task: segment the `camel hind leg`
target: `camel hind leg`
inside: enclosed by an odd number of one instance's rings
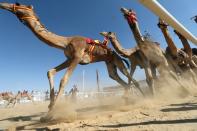
[[[163,76],[165,80],[163,81],[166,81],[170,86],[169,79],[168,81],[169,76],[176,81],[183,90],[187,91],[187,90],[184,85],[180,80],[176,73],[175,73],[171,70],[170,69],[168,63],[166,59],[162,60],[165,62],[163,63],[161,63],[158,67],[158,72]]]
[[[128,96],[128,92],[130,87],[129,84],[128,84],[123,80],[120,78],[117,72],[117,68],[116,65],[115,65],[111,63],[106,62],[108,73],[110,78],[111,78],[116,81],[121,85],[124,87],[124,98],[126,98],[127,100]]]
[[[140,87],[139,83],[133,78],[132,77],[128,72],[125,66],[124,65],[124,64],[120,58],[118,57],[116,57],[115,62],[116,65],[120,72],[124,74],[128,79],[129,82],[128,83],[129,85],[131,80],[132,81],[134,85],[140,92],[144,97],[144,94]],[[135,70],[134,68],[133,72],[133,74]]]

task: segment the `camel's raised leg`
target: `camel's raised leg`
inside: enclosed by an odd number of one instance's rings
[[[170,70],[167,62],[163,63],[165,64],[160,64],[163,66],[158,66],[158,70],[165,80],[163,81],[166,81],[168,83],[169,82],[168,77],[169,79],[169,76],[177,82],[182,89],[186,90],[186,89],[184,85],[180,80],[177,74]],[[170,83],[169,84],[170,86]]]
[[[54,86],[54,79],[53,79],[56,73],[66,68],[70,65],[71,61],[69,58],[68,60],[67,60],[61,64],[54,68],[48,71],[47,75],[49,80],[50,88],[50,103],[48,107],[50,108],[54,103],[55,99]]]
[[[122,61],[119,57],[115,57],[115,63],[117,67],[120,71],[121,72],[126,76],[127,76],[129,82],[128,83],[129,85],[131,80],[132,81],[136,88],[140,91],[143,96],[144,96],[144,94],[140,87],[138,82],[134,79],[132,77],[127,71],[127,70]]]
[[[108,73],[110,78],[111,78],[116,81],[121,85],[124,87],[124,93],[123,97],[124,97],[126,104],[128,102],[128,98],[130,86],[130,84],[128,84],[120,78],[117,72],[117,68],[116,65],[115,65],[111,63],[106,62]]]
[[[136,69],[136,64],[132,64],[131,62],[130,72],[130,76],[133,77],[133,75]]]
[[[56,101],[58,101],[63,94],[65,85],[66,85],[71,75],[78,64],[80,62],[81,58],[80,57],[77,57],[73,58],[69,64],[66,66],[68,66],[67,70],[65,74],[61,80],[58,93],[54,103],[54,105],[51,106],[54,106],[55,105]]]
[[[117,68],[116,65],[112,64],[113,63],[106,62],[108,73],[109,73],[109,77],[116,81],[121,85],[126,88],[129,88],[130,87],[129,84],[128,84],[123,80],[120,78],[117,72]]]
[[[127,69],[124,64],[121,58],[116,54],[114,54],[114,58],[113,63],[114,61],[115,65],[120,71],[122,73],[128,78],[128,83],[130,84],[132,78],[131,77],[127,70]]]

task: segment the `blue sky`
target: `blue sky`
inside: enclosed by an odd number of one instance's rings
[[[146,30],[150,33],[153,40],[160,42],[162,47],[165,48],[166,44],[164,39],[158,27],[156,26],[158,19],[154,14],[144,7],[136,0],[58,0],[58,2],[54,0],[47,1],[41,0],[40,1],[34,0],[18,0],[18,2],[34,6],[34,9],[41,21],[47,28],[49,30],[57,34],[65,36],[79,35],[97,39],[103,40],[103,37],[99,35],[99,32],[104,31],[109,31],[116,32],[119,40],[125,48],[134,47],[136,44],[126,21],[120,12],[121,7],[131,8],[136,11],[142,34]],[[48,46],[36,38],[30,30],[21,23],[19,21],[14,15],[6,11],[0,10],[0,38],[1,42],[0,55],[0,91],[10,90],[14,91],[26,89],[31,90],[33,89],[38,90],[45,90],[49,89],[48,79],[46,74],[48,70],[63,62],[66,59],[62,51]],[[98,69],[100,74],[101,87],[112,85],[116,85],[117,83],[109,78],[104,62],[91,64],[83,66],[79,65],[72,75],[66,88],[69,91],[73,84],[77,84],[81,90],[82,88],[82,71],[85,70],[85,89],[96,89],[96,75],[95,70]],[[196,36],[197,34],[197,24],[190,20],[190,17],[197,15],[197,0],[159,0],[160,3],[184,25],[188,29]],[[134,77],[139,80],[145,78],[142,70],[138,69],[135,73]],[[62,71],[56,75],[55,79],[56,89],[58,89],[60,79],[65,71]],[[170,28],[171,33],[178,47],[181,47],[180,41]],[[6,0],[4,2],[15,2],[15,0]],[[191,47],[194,47],[193,43]]]

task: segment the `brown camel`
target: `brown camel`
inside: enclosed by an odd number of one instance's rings
[[[197,82],[196,77],[196,75],[191,68],[195,68],[197,67],[192,58],[192,50],[186,38],[179,33],[180,32],[175,31],[176,35],[177,34],[181,41],[183,45],[184,49],[178,49],[172,39],[170,35],[167,27],[168,25],[163,20],[159,19],[158,27],[160,28],[168,45],[168,46],[166,50],[166,56],[167,56],[173,60],[173,67],[176,68],[176,72],[177,71],[181,74],[186,71],[188,71],[191,75],[195,83]],[[177,70],[178,66],[180,69]]]
[[[39,19],[36,15],[34,11],[32,6],[20,5],[21,4],[0,3],[0,8],[3,9],[7,10],[11,12],[16,15],[18,19],[24,23],[38,38],[39,39],[48,45],[53,47],[56,48],[63,50],[65,55],[68,59],[64,62],[56,67],[51,69],[47,73],[50,85],[50,101],[49,108],[54,106],[54,105],[58,99],[59,100],[62,95],[64,91],[64,88],[68,81],[72,73],[78,64],[86,64],[98,62],[103,61],[106,63],[109,75],[112,79],[117,81],[120,84],[125,87],[127,87],[125,89],[131,85],[129,84],[124,81],[119,77],[117,72],[117,68],[127,77],[129,82],[130,82],[131,78],[127,70],[122,61],[122,60],[118,54],[111,50],[103,46],[102,46],[95,44],[88,44],[87,39],[89,42],[89,39],[85,37],[79,36],[64,37],[62,36],[57,35],[47,30],[41,23]],[[61,80],[57,97],[55,100],[54,93],[54,82],[53,78],[56,73],[67,68],[66,72]]]
[[[192,48],[192,58],[195,63],[196,65],[197,63],[197,48]]]
[[[177,35],[181,41],[183,45],[184,49],[183,47],[183,51],[188,55],[187,63],[189,63],[189,65],[190,65],[192,69],[196,69],[197,67],[197,57],[194,51],[196,49],[194,48],[192,49],[189,44],[189,43],[185,37],[175,30],[174,31]]]
[[[131,30],[133,33],[135,39],[140,50],[146,58],[148,60],[146,64],[146,67],[148,71],[150,78],[149,76],[149,80],[152,84],[152,90],[154,90],[154,83],[152,74],[154,74],[151,71],[151,64],[155,66],[162,77],[166,79],[165,80],[167,83],[168,81],[167,77],[171,76],[174,79],[183,87],[179,80],[178,79],[175,73],[174,73],[170,70],[168,62],[166,58],[165,57],[163,50],[160,48],[159,43],[151,41],[147,39],[144,39],[144,37],[142,37],[138,24],[136,16],[136,14],[133,10],[129,10],[125,8],[121,8],[121,11],[126,19],[129,25]]]
[[[151,89],[153,85],[152,86],[152,82],[149,82],[151,78],[150,77],[149,72],[147,66],[148,61],[147,58],[146,58],[138,47],[136,47],[128,49],[123,48],[117,38],[116,34],[112,32],[101,32],[100,34],[106,37],[108,37],[116,51],[124,57],[129,59],[131,67],[130,65],[130,74],[132,78],[135,71],[137,66],[138,66],[142,69],[143,68],[145,70],[146,80],[150,88]],[[154,65],[150,63],[151,71],[154,78],[156,78],[156,69]],[[140,89],[139,85],[136,80],[136,87],[138,87]]]

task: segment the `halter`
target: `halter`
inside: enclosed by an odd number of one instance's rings
[[[128,14],[125,16],[127,19],[130,25],[131,24],[132,24],[136,22],[137,21],[136,14],[134,11],[130,11],[129,14]]]
[[[12,9],[15,14],[17,10],[18,9],[22,9],[32,11],[32,9],[26,7],[22,7],[15,4],[13,4],[13,8]],[[25,17],[20,17],[21,20],[31,19],[34,20],[39,20],[34,16],[23,16]]]
[[[32,11],[32,9],[26,7],[22,7],[15,4],[13,4],[13,12],[16,13],[16,9],[22,9]]]

